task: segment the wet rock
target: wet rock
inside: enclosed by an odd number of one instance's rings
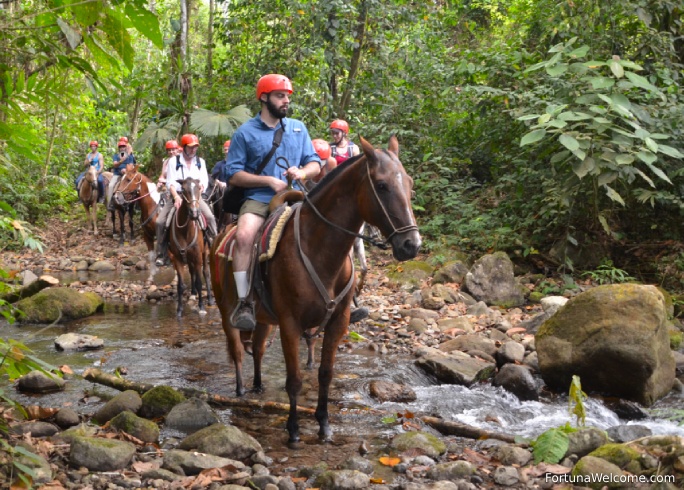
[[[652,435],[652,430],[645,426],[634,424],[630,424],[628,425],[621,425],[612,427],[607,430],[607,434],[613,441],[621,443],[628,442]]]
[[[641,406],[634,402],[627,400],[621,400],[619,399],[614,402],[608,403],[608,407],[622,419],[629,420],[641,420],[649,418],[649,414]]]
[[[149,262],[146,260],[139,260],[134,264],[136,269],[139,270],[148,270],[149,268]]]
[[[374,467],[373,463],[366,459],[360,456],[352,456],[341,464],[341,469],[355,470],[370,475],[374,472]]]
[[[78,425],[80,422],[80,418],[77,412],[70,408],[66,407],[59,410],[55,416],[55,422],[60,428],[65,429],[74,426]]]
[[[277,489],[278,478],[274,476],[266,474],[253,474],[249,479],[251,484],[255,486],[260,489],[267,490],[269,488],[273,489],[273,488]]]
[[[443,382],[462,385],[469,386],[478,381],[482,381],[490,378],[494,373],[496,368],[495,364],[476,358],[461,352],[455,351],[449,354],[439,355],[428,355],[417,360],[416,364],[428,373],[433,375]]]
[[[436,271],[433,276],[433,284],[448,283],[456,283],[460,284],[464,280],[465,276],[468,272],[468,267],[462,260],[458,260],[452,261],[446,263]]]
[[[153,388],[145,393],[142,397],[139,415],[143,417],[152,419],[153,418],[166,416],[174,406],[186,400],[185,396],[176,390],[168,386],[160,385]]]
[[[73,289],[65,287],[53,287],[44,290],[26,299],[20,301],[15,305],[26,314],[18,320],[23,323],[52,323],[58,321],[63,322],[89,316],[103,308],[104,302],[102,298],[96,294],[91,292],[81,293]]]
[[[129,411],[124,411],[110,420],[110,426],[115,429],[125,432],[144,442],[151,443],[157,442],[159,435],[159,428],[155,422],[137,416],[133,413]]]
[[[619,467],[603,459],[591,456],[585,456],[578,461],[571,474],[574,476],[580,475],[586,477],[588,481],[594,481],[593,479],[597,475],[602,475],[603,478],[609,478],[610,481],[619,482],[625,474]],[[604,483],[595,484],[590,484],[592,488],[598,489],[603,487]]]
[[[220,422],[219,418],[206,402],[197,398],[192,398],[174,406],[165,418],[165,426],[170,429],[177,430],[189,434],[201,429]]]
[[[89,265],[87,261],[83,260],[84,261],[79,261],[76,265],[75,269],[78,271],[84,271],[88,270]]]
[[[198,431],[184,439],[179,445],[179,449],[188,450],[197,450],[201,452],[234,459],[242,460],[263,449],[257,440],[233,426],[228,426],[221,424],[215,424]]]
[[[411,318],[408,324],[407,329],[408,331],[420,334],[424,333],[428,330],[428,326],[426,321],[421,319],[415,318]]]
[[[563,306],[570,300],[566,297],[560,296],[547,296],[541,300],[541,305],[544,312],[550,316],[554,314]]]
[[[490,314],[492,310],[488,307],[486,303],[482,301],[479,301],[476,303],[468,306],[466,312],[469,315],[476,316],[486,316]]]
[[[457,329],[461,330],[465,333],[471,333],[473,329],[472,323],[465,317],[457,317],[453,318],[444,318],[437,321],[437,325],[439,330],[443,332],[447,330]]]
[[[432,458],[437,458],[442,454],[446,452],[446,447],[443,441],[432,434],[421,431],[414,431],[396,435],[392,440],[389,446],[398,452],[402,452],[411,449],[419,449],[426,455]]]
[[[229,466],[232,471],[237,472],[243,471],[246,467],[242,462],[227,458],[195,451],[171,450],[165,453],[163,460],[162,468],[186,476],[199,474],[202,470],[210,468],[220,468]]]
[[[36,438],[45,437],[50,437],[60,432],[59,428],[55,425],[51,423],[40,421],[30,421],[11,426],[10,432],[15,435],[24,435],[30,433],[32,437]]]
[[[117,415],[125,411],[129,411],[136,414],[140,409],[142,405],[142,401],[140,396],[136,391],[128,390],[117,395],[108,402],[94,414],[93,419],[95,422],[102,424],[106,423]]]
[[[609,442],[606,432],[594,427],[586,427],[580,428],[575,432],[568,434],[569,444],[565,457],[574,454],[581,457],[586,455],[603,445]]]
[[[675,377],[675,368],[668,335],[666,305],[662,294],[656,287],[631,284],[599,286],[577,295],[540,327],[536,335],[536,344],[541,374],[550,389],[566,391],[574,374],[580,376],[584,391],[592,391],[627,399],[649,406],[670,391]]]
[[[38,276],[31,271],[29,270],[25,270],[20,273],[21,283],[24,287],[38,280]]]
[[[81,438],[77,437],[72,440],[69,458],[71,464],[77,468],[82,466],[92,471],[114,471],[122,469],[128,465],[136,451],[136,447],[132,444],[128,442],[102,438],[89,438],[85,437]]]
[[[91,264],[88,268],[89,271],[96,272],[110,272],[116,270],[116,266],[109,261],[101,260],[102,261],[97,261]]]
[[[523,345],[514,341],[507,341],[497,350],[496,357],[498,366],[500,367],[508,363],[519,363],[523,361],[525,353],[525,349]]]
[[[104,341],[96,336],[72,333],[67,333],[59,336],[55,341],[55,347],[59,350],[65,351],[70,350],[94,350],[102,348],[104,344]]]
[[[509,466],[499,466],[494,472],[493,478],[494,482],[499,485],[506,486],[512,486],[518,483],[520,479],[516,468]]]
[[[408,386],[380,380],[375,380],[371,382],[369,387],[371,396],[381,402],[385,402],[389,401],[394,402],[407,402],[416,400],[416,393]]]
[[[520,466],[524,466],[531,460],[532,456],[531,452],[527,449],[509,444],[503,444],[495,447],[491,452],[492,456],[498,460],[502,464],[506,466],[511,466],[515,465]]]
[[[495,341],[476,334],[466,334],[440,344],[439,350],[448,353],[456,351],[468,352],[472,350],[479,350],[484,352],[493,357],[496,355],[498,348]]]
[[[45,393],[63,390],[65,388],[66,382],[61,378],[55,375],[50,374],[50,375],[40,371],[32,371],[20,377],[17,383],[18,390],[35,393]]]
[[[486,255],[477,260],[465,277],[463,284],[464,289],[479,301],[483,301],[489,305],[495,305],[508,308],[524,304],[524,296],[521,285],[515,280],[512,261],[503,251],[492,254]]]
[[[337,471],[327,471],[318,476],[315,481],[315,486],[325,490],[350,490],[368,488],[370,485],[370,479],[368,475],[359,471],[351,470],[339,470]]]
[[[427,474],[428,478],[435,480],[447,480],[454,481],[469,477],[475,473],[475,468],[471,463],[464,461],[455,461],[453,462],[441,463],[434,466],[428,470]]]

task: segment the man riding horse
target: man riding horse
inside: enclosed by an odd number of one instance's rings
[[[156,265],[163,266],[168,244],[167,232],[172,215],[171,210],[180,208],[182,202],[180,182],[190,177],[200,180],[201,192],[208,187],[208,175],[205,160],[196,155],[199,145],[198,137],[193,134],[184,134],[181,139],[182,152],[174,158],[170,158],[167,167],[166,179],[171,198],[165,204],[157,218],[156,232],[157,240],[157,254]],[[200,199],[199,208],[206,221],[205,235],[210,245],[217,233],[216,222],[211,210],[204,201]]]
[[[261,110],[256,116],[242,125],[233,135],[224,179],[232,185],[245,188],[246,199],[241,207],[237,224],[236,241],[233,257],[233,272],[239,301],[232,316],[232,323],[238,330],[251,331],[256,325],[253,305],[250,299],[249,271],[251,264],[251,250],[257,233],[268,214],[268,206],[271,199],[276,193],[287,188],[289,179],[301,190],[298,183],[314,177],[320,172],[321,162],[314,149],[306,127],[301,121],[286,118],[289,105],[289,96],[293,93],[291,81],[283,75],[269,74],[259,80],[256,87],[256,96],[261,104]],[[287,161],[287,167],[276,165],[276,161]],[[256,171],[261,165],[262,170],[257,176]]]
[[[126,166],[130,163],[135,164],[136,160],[131,146],[127,137],[123,136],[119,139],[117,146],[119,151],[113,156],[113,176],[108,189],[109,203],[108,210],[112,211],[114,209],[112,196],[116,190],[122,175],[125,171]]]

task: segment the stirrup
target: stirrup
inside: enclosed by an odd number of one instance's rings
[[[256,325],[253,304],[243,299],[239,301],[230,317],[230,322],[236,330],[247,331],[253,331]]]

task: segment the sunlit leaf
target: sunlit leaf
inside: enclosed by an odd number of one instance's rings
[[[610,67],[611,71],[615,76],[618,79],[623,77],[625,73],[623,67],[619,62],[618,60],[612,60],[610,63]]]
[[[536,143],[544,137],[546,133],[546,129],[537,129],[529,133],[528,133],[521,139],[520,146],[524,146],[530,144]]]
[[[57,23],[65,36],[69,45],[72,49],[76,49],[81,41],[81,34],[77,30],[70,26],[67,22],[62,19],[58,17],[57,19]]]
[[[564,132],[559,138],[559,142],[569,150],[573,152],[579,149],[580,147],[579,143],[576,138]]]
[[[127,2],[125,8],[125,13],[137,30],[151,41],[154,45],[160,49],[163,49],[163,40],[157,15],[146,9],[145,7],[134,2]]]
[[[621,196],[613,189],[609,186],[607,185],[603,185],[606,190],[606,194],[610,199],[623,205],[624,207],[625,203]]]
[[[387,456],[383,457],[380,457],[378,461],[383,465],[393,467],[400,463],[401,463],[401,459],[396,457],[392,457]]]
[[[192,112],[190,123],[191,128],[204,136],[213,137],[221,136],[226,137],[230,137],[239,126],[250,118],[251,114],[248,108],[244,105],[240,105],[223,114],[205,109],[199,109]]]
[[[674,158],[684,158],[684,153],[683,155],[680,151],[673,147],[667,145],[659,144],[658,147],[658,151],[667,155]]]

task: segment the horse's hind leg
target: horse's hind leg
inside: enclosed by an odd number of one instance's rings
[[[93,224],[93,229],[94,235],[98,235],[97,220],[97,199],[96,197],[95,201],[92,206],[91,211],[91,216]]]
[[[308,333],[305,338],[307,346],[307,360],[306,369],[311,371],[314,367],[314,363],[315,361],[314,356],[315,352],[316,338],[310,334],[313,332],[311,330],[306,332]]]
[[[177,305],[177,316],[179,319],[182,315],[183,307],[183,296],[185,288],[182,277],[181,273],[183,268],[176,267],[177,279],[177,298],[178,296]]]
[[[202,293],[202,282],[201,267],[202,265],[201,260],[196,260],[194,265],[191,270],[191,274],[194,287],[197,291],[198,299],[198,310],[200,315],[206,314],[206,311],[204,307],[204,299]],[[198,259],[202,259],[199,256]]]
[[[244,355],[244,351],[241,340],[240,332],[232,327],[229,321],[230,314],[224,312],[222,315],[222,324],[226,337],[226,345],[230,360],[232,360],[235,369],[236,385],[236,395],[241,396],[245,394],[242,371],[242,367]]]
[[[130,233],[130,243],[133,243],[134,237],[134,223],[133,219],[134,209],[133,205],[131,205],[128,210],[129,225]],[[122,233],[123,235],[124,228],[122,224]]]
[[[119,208],[118,210],[118,214],[120,223],[121,231],[119,238],[119,245],[122,246],[124,245],[125,233],[125,216],[124,212],[125,212],[123,209]]]
[[[207,303],[210,307],[215,304],[212,288],[211,280],[210,275],[209,252],[209,248],[210,247],[206,246],[203,256],[202,263],[202,270],[206,286],[207,294]]]

